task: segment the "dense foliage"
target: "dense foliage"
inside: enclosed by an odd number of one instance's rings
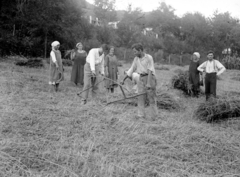
[[[53,1],[47,0],[11,0],[13,1],[2,0],[0,3],[0,55],[9,55],[13,54],[36,57],[48,57],[51,43],[54,39],[60,41],[61,45],[61,51],[64,52],[75,47],[76,42],[82,41],[87,51],[92,47],[96,47],[102,43],[108,43],[116,46],[120,49],[121,58],[126,60],[132,57],[128,56],[129,51],[127,50],[134,42],[142,42],[146,48],[148,52],[152,54],[157,61],[162,61],[172,54],[176,55],[189,54],[195,51],[200,52],[204,58],[207,50],[211,49],[215,51],[216,57],[222,57],[222,51],[227,48],[231,48],[231,54],[237,54],[240,50],[240,42],[239,44],[240,35],[239,31],[240,27],[239,21],[231,16],[229,12],[221,13],[215,12],[211,18],[208,18],[198,12],[194,13],[187,13],[181,17],[175,16],[175,9],[164,2],[160,3],[158,7],[151,12],[145,13],[140,9],[132,9],[131,5],[124,11],[115,11],[115,0],[95,0],[95,6],[91,5],[84,0],[57,0]],[[100,25],[89,24],[89,18],[90,14],[94,18],[98,17]],[[107,23],[113,21],[119,21],[117,29],[112,28]],[[147,28],[146,34],[142,31]]]

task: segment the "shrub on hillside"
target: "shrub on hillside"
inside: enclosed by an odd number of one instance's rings
[[[240,99],[238,99],[235,97],[224,97],[226,98],[211,99],[211,100],[200,104],[195,112],[194,116],[195,115],[197,119],[202,120],[207,122],[211,122],[223,120],[229,118],[240,117]]]

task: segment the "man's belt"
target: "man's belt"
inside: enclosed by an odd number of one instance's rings
[[[218,72],[214,72],[208,73],[206,72],[206,74],[216,74]]]
[[[141,77],[148,76],[148,73],[143,73],[139,74],[140,76]]]

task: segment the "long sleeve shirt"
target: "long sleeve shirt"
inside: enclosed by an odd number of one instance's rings
[[[54,63],[58,66],[55,53],[53,52],[55,51],[51,51],[50,54],[53,64]]]
[[[90,50],[88,55],[86,59],[86,63],[87,61],[90,65],[91,71],[95,71],[95,66],[100,64],[100,70],[103,75],[104,73],[104,53],[101,55],[99,55],[99,48],[94,48]]]
[[[200,65],[197,69],[202,72],[205,71],[207,73],[217,73],[217,75],[219,75],[225,71],[227,69],[217,60],[208,61],[210,60],[206,61]]]
[[[141,58],[135,57],[131,67],[126,73],[129,77],[132,77],[133,72],[135,72],[139,74],[147,74],[149,69],[151,72],[152,70],[153,75],[155,75],[154,61],[153,60],[152,56],[148,54],[146,54]]]

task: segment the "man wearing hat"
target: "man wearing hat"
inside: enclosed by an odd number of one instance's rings
[[[53,41],[51,45],[52,47],[52,51],[50,53],[50,79],[49,84],[52,85],[55,91],[58,91],[58,88],[60,83],[63,79],[63,67],[62,63],[61,52],[59,51],[60,43],[57,41]]]
[[[206,100],[208,100],[212,96],[216,98],[216,92],[217,76],[218,76],[223,73],[226,69],[218,60],[213,59],[214,56],[213,51],[209,51],[207,54],[207,56],[208,60],[201,64],[197,69],[201,72],[206,72],[205,81],[205,88]]]
[[[197,69],[200,64],[199,62],[200,56],[201,55],[197,52],[194,52],[192,58],[191,62],[189,66],[189,81],[191,85],[192,83],[192,87],[193,95],[197,97],[199,96],[200,88],[200,78],[199,71]]]

